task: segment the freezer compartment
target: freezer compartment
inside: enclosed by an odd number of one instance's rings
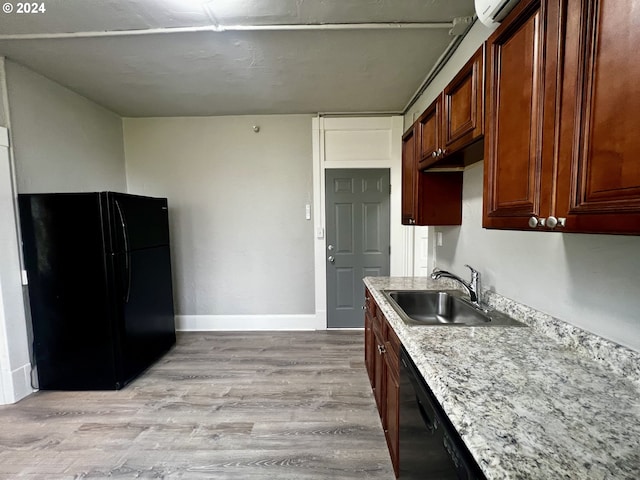
[[[110,222],[110,230],[108,251],[115,253],[156,247],[169,244],[168,207],[166,198],[156,198],[109,192],[104,192],[105,204],[109,212]]]

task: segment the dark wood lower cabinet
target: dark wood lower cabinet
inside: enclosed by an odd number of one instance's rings
[[[373,316],[375,316],[375,306],[368,290],[365,288],[365,303],[364,307],[365,313],[365,363],[367,366],[367,371],[372,388],[374,387],[375,381],[373,368],[368,367],[373,364],[374,360],[375,342],[375,338],[373,334]]]
[[[400,341],[371,296],[366,290],[365,311],[365,363],[376,401],[396,477],[399,473],[399,361]],[[371,325],[370,334],[367,325]]]

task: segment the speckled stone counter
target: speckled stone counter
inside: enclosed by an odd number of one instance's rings
[[[617,345],[494,294],[488,294],[487,299],[491,306],[527,324],[528,328],[503,326],[484,327],[407,326],[380,292],[385,289],[430,290],[455,287],[447,280],[434,281],[428,278],[366,277],[364,282],[470,451],[488,479],[640,479],[640,354]]]

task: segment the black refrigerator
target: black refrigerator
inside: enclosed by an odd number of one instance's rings
[[[175,343],[167,200],[112,192],[87,193],[22,194],[18,197],[25,267],[27,271],[29,300],[33,330],[33,355],[37,369],[39,388],[47,390],[110,390],[122,388],[170,349]]]

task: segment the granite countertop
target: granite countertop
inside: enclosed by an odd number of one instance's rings
[[[427,290],[452,288],[449,282],[421,277],[365,277],[364,282],[456,429],[488,479],[640,479],[640,354],[488,292],[487,297],[491,306],[527,324],[529,328],[503,326],[485,327],[407,326],[380,292],[386,289]]]

